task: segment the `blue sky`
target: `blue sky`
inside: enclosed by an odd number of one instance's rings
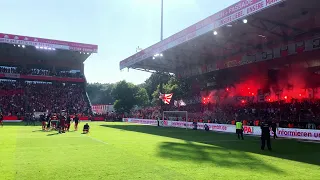
[[[2,0],[0,13],[1,21],[0,32],[7,33],[70,41],[95,44],[99,45],[99,52],[89,57],[85,63],[85,74],[89,82],[112,83],[123,79],[136,84],[142,83],[151,74],[133,70],[120,72],[119,67],[119,62],[135,53],[137,46],[145,48],[158,42],[160,38],[160,8],[161,0],[63,0],[54,0],[50,1],[36,0]],[[168,37],[181,30],[237,2],[239,0],[164,0],[164,38]]]

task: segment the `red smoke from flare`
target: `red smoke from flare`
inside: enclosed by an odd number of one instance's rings
[[[309,89],[305,89],[314,79],[310,72],[306,71],[308,70],[300,64],[291,64],[290,67],[284,68],[279,71],[276,77],[277,82],[268,82],[268,77],[266,72],[262,73],[256,72],[245,78],[245,80],[237,83],[234,83],[233,87],[228,87],[222,90],[216,90],[210,91],[209,97],[208,101],[212,102],[229,103],[234,103],[237,96],[245,97],[252,96],[256,96],[259,89],[263,89],[269,91],[268,95],[265,97],[265,101],[273,102],[274,101],[283,100],[290,101],[291,99],[295,99],[300,100],[312,97],[316,98],[320,98],[320,91]],[[255,97],[255,102],[257,99]]]

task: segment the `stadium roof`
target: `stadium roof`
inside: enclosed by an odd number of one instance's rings
[[[287,43],[292,41],[309,33],[318,33],[319,12],[320,0],[243,0],[193,25],[169,37],[158,43],[143,50],[120,62],[120,69],[130,68],[152,72],[155,71],[187,74],[195,69],[214,64],[214,68],[205,67],[207,72],[229,67],[233,67],[241,64],[237,62],[233,62],[236,57],[251,54],[258,52],[262,53],[264,49],[269,49],[282,43]],[[219,67],[219,63],[223,63],[223,67]],[[257,60],[253,60],[251,63]],[[187,71],[186,73],[181,71]]]
[[[24,51],[28,52],[28,55],[46,60],[53,60],[51,59],[58,60],[74,60],[78,61],[83,62],[89,57],[91,53],[97,53],[98,49],[98,45],[87,44],[57,40],[47,39],[34,37],[17,35],[2,33],[0,33],[0,44],[2,48],[9,49],[6,53],[10,54],[9,50],[10,51],[16,53],[22,53],[24,52],[17,51],[16,48],[20,48],[25,49]]]

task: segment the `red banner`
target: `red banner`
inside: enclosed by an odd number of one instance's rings
[[[11,121],[15,121],[19,119],[18,118],[17,116],[5,116],[4,115],[3,120]],[[20,119],[22,119],[21,117]]]
[[[5,72],[4,77],[11,78],[20,78],[20,74],[6,73]]]
[[[0,90],[0,96],[10,96],[19,94],[23,94],[24,91],[21,89],[18,89],[14,90]]]
[[[82,121],[88,121],[89,119],[89,117],[85,116],[79,117],[79,120]]]
[[[103,117],[93,117],[93,120],[96,121],[104,121],[106,119]]]

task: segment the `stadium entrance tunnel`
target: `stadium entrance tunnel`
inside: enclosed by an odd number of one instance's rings
[[[259,154],[263,155],[305,163],[316,165],[320,166],[320,158],[315,158],[319,152],[320,147],[320,143],[302,143],[296,140],[285,139],[273,140],[272,141],[273,152],[260,150],[260,137],[246,136],[244,141],[237,141],[236,134],[217,133],[198,130],[198,131],[174,128],[168,128],[143,125],[127,124],[121,125],[100,125],[103,127],[141,133],[178,139],[187,142],[186,144],[177,144],[165,142],[160,145],[160,151],[159,156],[165,156],[164,153],[170,150],[172,151],[166,158],[176,159],[181,157],[181,155],[177,154],[178,150],[183,150],[186,156],[191,155],[195,161],[198,160],[205,162],[214,162],[218,164],[223,163],[219,156],[223,155],[227,157],[238,156],[237,153],[241,153],[244,158],[253,163],[257,163],[259,167],[263,165],[254,159],[249,153]],[[230,154],[220,154],[224,151],[232,153]],[[206,158],[212,153],[211,159],[206,160]],[[205,153],[201,155],[196,155],[193,153],[201,153]],[[270,170],[277,171],[271,167],[269,167]]]

